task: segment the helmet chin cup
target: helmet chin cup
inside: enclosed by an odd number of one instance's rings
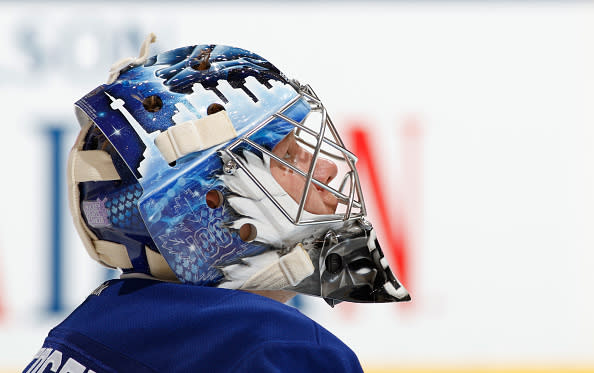
[[[320,296],[332,307],[343,301],[362,303],[380,303],[410,301],[410,295],[393,273],[387,262],[376,238],[375,231],[366,220],[365,223],[357,223],[347,224],[341,229],[328,231],[325,235],[319,251],[319,259],[315,275],[319,277],[319,282],[311,281],[305,281],[297,287],[298,291]]]
[[[379,303],[409,301],[411,296],[394,275],[386,260],[377,240],[373,228],[369,229],[361,228],[355,225],[339,232],[330,231],[326,235],[320,255],[320,294],[330,305],[334,305],[338,301],[345,301],[363,303]]]

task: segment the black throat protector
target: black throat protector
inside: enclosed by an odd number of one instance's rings
[[[410,301],[411,297],[393,273],[381,249],[374,230],[369,222],[361,220],[338,231],[329,231],[325,234],[320,248],[319,261],[316,265],[316,273],[296,286],[295,290],[323,297],[329,305],[333,306],[343,301],[362,303],[378,303]],[[319,275],[319,283],[315,284],[314,280]]]

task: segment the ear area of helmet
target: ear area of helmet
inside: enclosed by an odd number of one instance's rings
[[[68,198],[69,206],[75,227],[89,255],[95,260],[108,267],[117,268],[131,268],[132,265],[125,246],[117,243],[101,240],[89,228],[81,210],[79,183],[90,181],[106,181],[121,180],[109,154],[102,150],[83,150],[84,140],[94,123],[87,118],[81,117],[83,125],[69,156],[67,169],[68,191]]]

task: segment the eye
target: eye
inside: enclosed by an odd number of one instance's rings
[[[295,156],[289,151],[287,151],[287,153],[283,156],[283,160],[289,164],[293,165],[297,164],[297,160]],[[288,171],[293,172],[293,170],[287,167]],[[284,165],[283,167],[285,167]]]

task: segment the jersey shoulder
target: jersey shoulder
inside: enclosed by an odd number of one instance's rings
[[[63,352],[67,349],[79,351],[78,360],[92,359],[98,355],[97,361],[105,366],[113,365],[137,364],[141,367],[126,371],[158,371],[179,372],[195,370],[205,366],[216,366],[218,371],[229,371],[240,361],[246,362],[246,356],[277,346],[297,345],[310,347],[314,350],[322,346],[354,356],[351,350],[337,338],[297,310],[270,299],[241,291],[169,283],[140,279],[110,280],[101,286],[63,322],[51,331],[44,347]]]

